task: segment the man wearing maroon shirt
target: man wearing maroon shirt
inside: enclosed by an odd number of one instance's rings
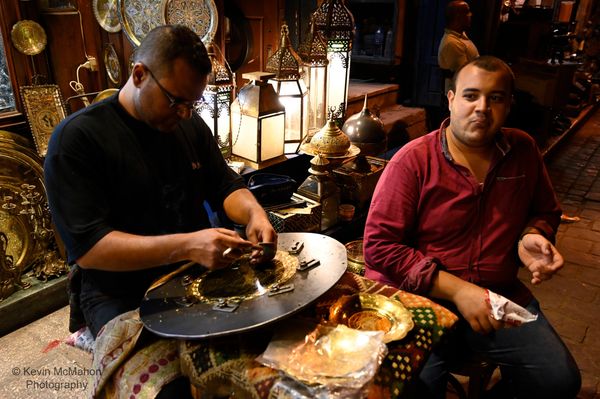
[[[364,244],[366,276],[375,280],[443,301],[463,318],[454,336],[459,352],[474,351],[500,367],[502,373],[501,398],[574,398],[579,391],[581,380],[577,366],[565,345],[546,320],[531,292],[517,277],[518,267],[523,266],[531,272],[531,284],[538,284],[552,277],[563,265],[563,258],[553,245],[561,213],[542,159],[533,139],[523,131],[501,127],[509,113],[515,77],[507,65],[496,57],[482,56],[468,63],[455,74],[448,95],[450,119],[444,121],[439,129],[404,146],[387,165],[374,193],[365,229]],[[514,328],[505,328],[504,323],[491,317],[486,288],[502,295],[539,315],[537,320]],[[421,374],[424,390],[418,397],[444,398],[448,363],[456,354],[443,348],[433,354]]]

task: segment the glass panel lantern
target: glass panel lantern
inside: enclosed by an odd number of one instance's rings
[[[203,94],[203,100],[196,105],[196,110],[207,124],[210,128],[216,141],[224,157],[229,158],[231,154],[230,106],[232,97],[232,76],[228,69],[218,60],[214,51],[215,47],[215,43],[211,43],[207,46],[207,50],[212,66],[212,70],[208,77],[207,85]]]
[[[354,19],[350,11],[345,5],[343,0],[325,0],[313,15],[315,27],[327,42],[327,58],[329,63],[327,73],[327,111],[331,110],[335,119],[343,119],[347,104],[348,87],[349,83],[352,44],[354,36]]]
[[[309,91],[308,100],[308,136],[322,128],[327,121],[326,106],[327,60],[327,45],[320,33],[316,31],[314,21],[311,20],[309,33],[306,40],[299,48],[299,55],[303,62],[303,77]]]
[[[285,137],[285,153],[296,153],[302,140],[306,136],[308,129],[308,102],[307,89],[303,79],[301,77],[300,70],[302,63],[300,58],[292,47],[289,38],[287,25],[283,24],[281,30],[280,46],[277,50],[267,61],[266,71],[275,75],[269,81],[273,86],[286,110]]]
[[[262,72],[243,73],[242,77],[251,81],[241,88],[237,97],[231,105],[232,143],[232,151],[234,155],[241,157],[251,162],[251,166],[258,168],[266,166],[265,162],[284,155],[285,109],[281,103],[272,85],[267,82],[274,74]]]

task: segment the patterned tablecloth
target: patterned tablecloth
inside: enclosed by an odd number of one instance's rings
[[[308,316],[316,320],[327,319],[330,307],[341,295],[350,295],[360,292],[383,295],[400,301],[412,314],[415,327],[401,340],[388,343],[388,352],[369,390],[368,398],[401,398],[407,391],[411,380],[419,374],[429,354],[456,322],[457,316],[445,308],[424,297],[402,291],[348,272],[343,275],[340,281],[300,315],[292,317]],[[180,362],[183,373],[190,378],[195,397],[231,396],[249,398],[274,398],[278,396],[273,390],[282,375],[276,370],[262,365],[254,360],[267,346],[276,326],[272,325],[267,328],[233,336],[205,341],[181,341],[179,347]]]

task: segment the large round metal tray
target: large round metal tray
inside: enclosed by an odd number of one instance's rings
[[[162,6],[162,0],[119,0],[119,15],[121,19],[121,24],[127,37],[135,47],[139,46],[144,37],[154,28],[164,24],[163,18],[161,14]]]
[[[306,270],[296,272],[291,279],[287,280],[284,284],[293,284],[294,290],[273,295],[265,294],[242,301],[237,308],[231,312],[215,309],[217,306],[211,301],[190,304],[184,299],[188,297],[188,285],[207,270],[196,266],[196,277],[193,268],[187,270],[185,274],[176,276],[164,284],[147,293],[140,306],[140,317],[146,328],[160,336],[189,339],[195,339],[221,336],[248,331],[285,318],[307,306],[332,287],[344,273],[347,265],[345,247],[333,238],[314,233],[280,233],[278,240],[278,251],[289,251],[298,241],[304,244],[303,250],[297,255],[299,262],[315,259],[319,260],[320,264]]]
[[[0,130],[0,232],[6,235],[7,241],[6,255],[10,256],[16,269],[22,271],[27,271],[38,257],[43,256],[43,244],[35,241],[34,233],[49,223],[43,208],[46,203],[46,199],[41,160],[31,149],[31,143],[17,134]],[[36,195],[31,205],[27,205],[28,195]]]
[[[97,21],[102,28],[108,32],[115,33],[121,31],[121,26],[119,18],[119,10],[117,6],[117,0],[93,0],[93,6],[94,15]]]
[[[166,24],[181,24],[190,28],[200,37],[205,44],[210,43],[214,38],[216,33],[218,22],[218,14],[216,6],[213,0],[163,0],[162,10],[163,14],[163,19]]]

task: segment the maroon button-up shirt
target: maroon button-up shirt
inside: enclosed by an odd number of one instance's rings
[[[366,277],[419,294],[428,294],[436,269],[443,269],[463,279],[501,294],[524,306],[532,299],[531,292],[516,278],[520,263],[516,247],[519,236],[526,227],[535,227],[553,242],[560,219],[561,212],[541,156],[533,139],[521,130],[503,128],[496,138],[496,151],[484,183],[479,184],[466,168],[454,162],[448,150],[443,127],[409,143],[397,152],[386,167],[375,190],[365,227],[364,250]]]

